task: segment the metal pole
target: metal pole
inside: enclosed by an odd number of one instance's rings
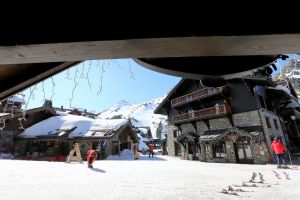
[[[290,154],[289,150],[288,152],[287,150],[288,153],[291,165],[293,165],[292,160]]]

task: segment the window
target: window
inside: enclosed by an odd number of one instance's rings
[[[175,156],[181,156],[181,147],[178,143],[174,142],[175,154]]]
[[[272,120],[274,121],[274,125],[277,131],[279,128],[277,119]]]
[[[225,141],[221,141],[218,143],[214,144],[214,158],[225,158],[226,149],[225,145]]]
[[[271,128],[270,118],[266,117],[265,117],[268,129],[269,128]]]
[[[268,100],[266,100],[267,108],[268,110],[274,112],[274,107],[272,103],[273,102],[271,102]]]
[[[266,108],[265,102],[263,97],[259,95],[258,95],[261,107],[262,108]]]
[[[209,143],[206,143],[205,146],[205,150],[206,152],[210,152],[210,147]]]
[[[180,131],[176,130],[172,132],[174,133],[173,134],[174,138],[178,137],[180,135]]]

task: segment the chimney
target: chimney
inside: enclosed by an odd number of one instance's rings
[[[49,100],[46,99],[43,105],[43,107],[48,107],[52,108],[52,102],[53,101]]]

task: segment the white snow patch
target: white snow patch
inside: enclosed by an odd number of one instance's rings
[[[113,160],[98,160],[94,162],[92,169],[87,168],[86,162],[69,164],[62,162],[30,161],[8,160],[0,160],[1,171],[0,176],[0,195],[2,200],[14,200],[18,199],[27,200],[39,199],[48,200],[59,200],[64,199],[81,200],[79,199],[92,200],[103,199],[107,200],[124,199],[128,200],[141,199],[146,200],[161,199],[165,200],[170,199],[182,200],[191,199],[209,199],[213,200],[244,199],[280,199],[279,197],[290,200],[298,200],[300,195],[300,175],[299,170],[278,170],[275,165],[256,165],[220,163],[207,163],[196,161],[188,161],[166,156],[154,156],[158,159],[149,158],[145,155],[144,159],[119,161]],[[240,196],[227,195],[221,193],[222,189],[228,188],[229,185],[242,185],[242,182],[248,182],[252,175],[252,172],[262,173],[266,182],[262,184],[257,183],[258,187],[240,187],[247,192],[237,192]],[[273,170],[277,172],[281,179],[277,179]],[[288,174],[290,180],[286,179],[284,173]]]
[[[281,85],[278,85],[274,88],[276,89],[284,91],[291,96],[292,96],[290,89],[285,86]]]
[[[134,158],[134,153],[133,151],[128,149],[124,149],[120,154],[120,156],[118,155],[111,155],[106,158],[106,160],[133,160]]]

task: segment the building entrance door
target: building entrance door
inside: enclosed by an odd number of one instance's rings
[[[253,164],[253,156],[252,151],[250,145],[250,141],[248,140],[237,140],[235,144],[235,150],[237,161],[238,163],[249,164]]]

